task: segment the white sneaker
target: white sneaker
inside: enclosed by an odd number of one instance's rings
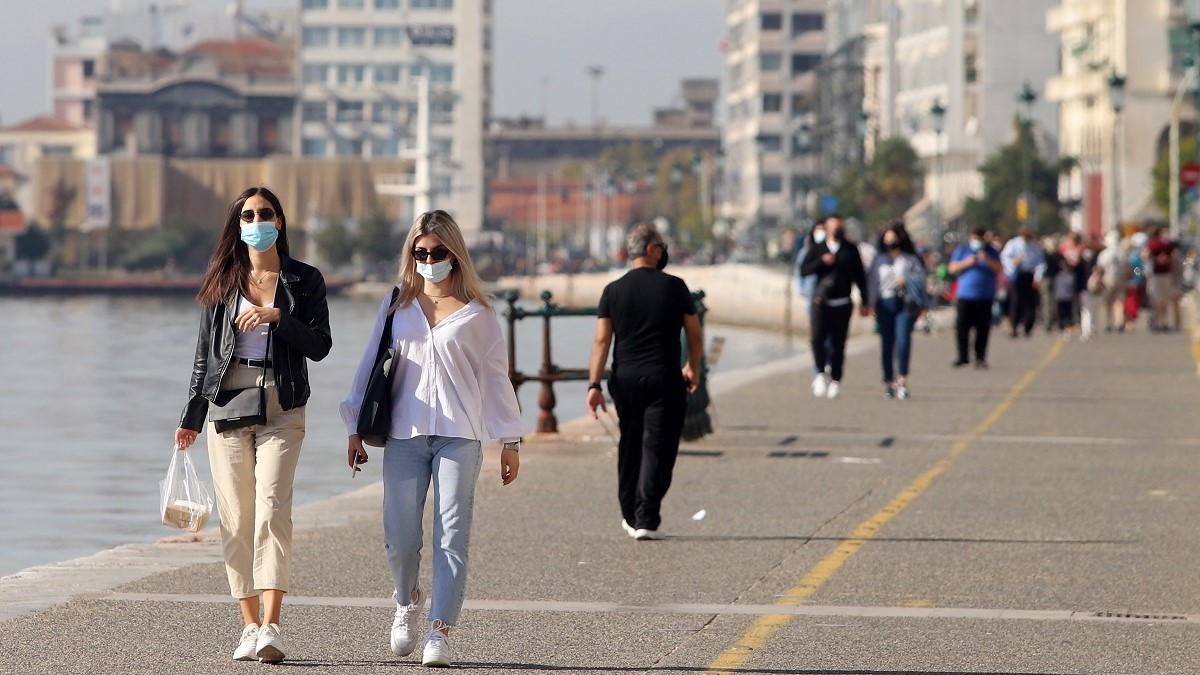
[[[634,538],[638,540],[659,540],[664,538],[666,535],[658,530],[653,530],[640,528],[635,531]]]
[[[257,661],[257,641],[259,630],[259,625],[255,623],[248,625],[243,629],[238,647],[235,650],[233,654],[233,660],[238,661]]]
[[[280,663],[285,657],[279,624],[272,623],[262,627],[258,630],[257,643],[257,656],[260,661],[266,663]]]
[[[837,380],[829,382],[827,389],[826,394],[829,399],[835,399],[839,397],[840,393],[840,384]]]
[[[624,518],[621,522],[622,527],[627,534],[631,537],[636,539],[637,530],[630,525]]]
[[[397,607],[390,633],[390,640],[391,648],[394,654],[401,657],[407,656],[414,651],[419,634],[414,625],[421,609],[421,594],[419,588],[414,592],[415,598],[410,596],[411,604],[401,605],[397,601]]]
[[[440,621],[434,621],[428,634],[423,648],[422,665],[432,667],[451,667],[451,656],[447,638],[440,629],[447,627]]]
[[[827,384],[826,376],[822,373],[814,376],[812,383],[812,391],[815,398],[824,398],[827,394],[828,382]]]
[[[897,398],[902,399],[906,399],[910,397],[910,392],[906,385],[898,385],[896,388],[896,394]]]

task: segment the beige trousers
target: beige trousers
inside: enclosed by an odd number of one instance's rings
[[[288,590],[292,549],[292,515],[293,481],[305,431],[305,407],[282,411],[272,372],[266,369],[267,423],[218,433],[210,421],[207,431],[209,457],[221,525],[222,543],[231,595],[238,599],[252,597],[267,589]],[[234,362],[226,372],[221,385],[222,390],[248,387],[262,383],[263,370]]]

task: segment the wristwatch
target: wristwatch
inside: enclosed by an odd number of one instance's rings
[[[520,446],[520,441],[513,442],[504,442],[502,446],[503,450],[511,450],[519,452]]]
[[[597,390],[602,390],[602,385],[598,382],[593,382],[588,385],[588,390],[596,389]]]

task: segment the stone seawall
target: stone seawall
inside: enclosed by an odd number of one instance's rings
[[[789,270],[739,264],[713,266],[672,266],[669,271],[685,280],[690,289],[705,291],[705,302],[709,312],[707,320],[717,323],[801,334],[809,332],[803,298],[797,293]],[[553,302],[563,306],[595,306],[605,285],[625,273],[626,268],[609,272],[568,275],[545,275],[537,277],[503,277],[496,284],[497,288],[517,289],[524,300],[536,300],[544,289],[553,293]]]

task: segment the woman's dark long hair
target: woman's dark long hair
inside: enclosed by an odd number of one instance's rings
[[[889,231],[893,232],[896,236],[899,244],[899,249],[901,253],[917,255],[917,253],[914,245],[904,223],[900,221],[894,221],[878,235],[876,246],[879,253],[887,253],[883,242],[885,234]]]
[[[289,255],[286,227],[286,219],[280,202],[276,195],[265,187],[250,187],[239,195],[230,205],[223,228],[202,281],[197,298],[202,305],[211,306],[224,302],[238,290],[247,291],[250,274],[250,264],[247,244],[241,241],[241,221],[240,214],[247,199],[258,194],[269,202],[276,213],[279,232],[275,246],[282,258]]]

